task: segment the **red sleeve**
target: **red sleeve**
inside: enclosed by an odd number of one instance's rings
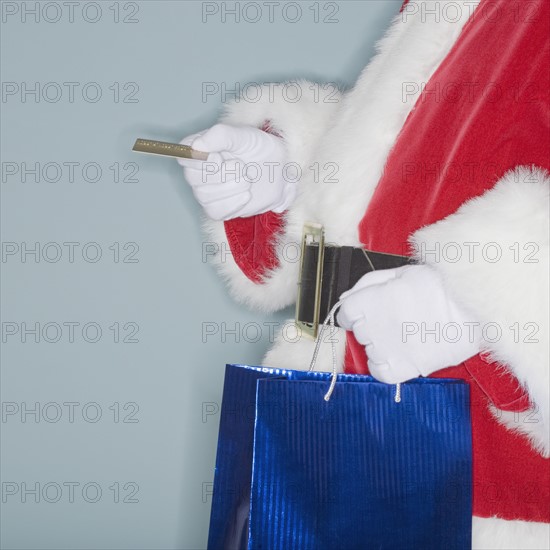
[[[284,224],[284,215],[271,212],[245,218],[237,218],[224,222],[229,246],[234,260],[245,275],[255,283],[261,283],[265,274],[271,269],[276,268],[279,264],[275,248],[276,235],[280,232]]]
[[[275,248],[277,234],[281,232],[284,226],[284,214],[278,214],[271,211],[254,216],[245,218],[236,218],[224,222],[225,231],[234,261],[248,278],[257,283],[261,283],[266,273],[270,270],[276,268],[279,264]],[[266,121],[261,128],[264,131],[281,137],[271,128],[270,121]]]

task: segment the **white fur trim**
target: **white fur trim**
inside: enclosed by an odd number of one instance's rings
[[[315,342],[311,339],[300,334],[293,320],[289,320],[284,324],[285,328],[284,334],[280,330],[276,335],[274,344],[265,357],[262,364],[270,367],[297,370],[308,370],[312,359],[315,346]],[[343,372],[344,356],[345,352],[346,332],[338,327],[332,335],[327,327],[324,334],[314,370],[321,372],[332,372],[333,368],[332,359],[331,340],[335,343],[336,350],[337,373]]]
[[[548,550],[550,547],[550,524],[515,520],[516,521],[508,521],[494,517],[490,518],[484,518],[474,517],[472,529],[472,550]]]
[[[277,248],[281,266],[267,274],[264,284],[258,285],[248,280],[232,260],[220,261],[219,256],[213,257],[235,298],[264,311],[275,311],[295,302],[299,262],[285,259],[283,251],[295,248],[295,244],[300,242],[304,221],[314,221],[325,225],[327,241],[345,245],[359,246],[358,226],[382,173],[388,155],[406,119],[417,100],[423,87],[451,49],[478,1],[425,0],[426,10],[443,10],[445,2],[460,6],[460,17],[453,21],[447,18],[424,17],[424,10],[398,15],[377,47],[378,53],[364,70],[354,88],[340,97],[336,103],[317,102],[306,81],[298,82],[304,96],[296,104],[285,101],[281,93],[269,94],[266,87],[257,103],[248,103],[244,100],[230,104],[222,122],[260,126],[267,120],[282,134],[288,146],[289,162],[297,162],[303,169],[297,199],[286,213],[285,233],[281,235]],[[210,240],[218,244],[222,250],[229,248],[221,222],[206,221],[205,225]],[[318,182],[310,168],[317,161],[321,169]],[[404,94],[404,86],[409,86],[409,93]],[[339,170],[331,177],[331,168]]]
[[[549,319],[550,315],[549,269],[550,235],[549,207],[550,203],[550,175],[537,168],[519,167],[504,176],[490,191],[465,203],[452,215],[415,233],[411,239],[417,259],[432,266],[440,272],[454,298],[472,313],[472,321],[479,322],[482,328],[494,322],[501,332],[494,331],[484,341],[483,346],[493,360],[508,367],[526,389],[539,412],[540,422],[536,429],[524,430],[516,426],[521,432],[528,432],[534,448],[547,455],[550,450],[550,355]],[[480,243],[475,249],[463,243]],[[442,253],[447,245],[453,254]],[[500,250],[501,258],[494,262]]]

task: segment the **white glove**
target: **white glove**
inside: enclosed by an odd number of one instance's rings
[[[211,219],[218,220],[226,220],[238,217],[248,217],[269,211],[282,212],[287,209],[296,196],[297,169],[285,166],[287,156],[285,146],[282,139],[251,126],[234,126],[223,124],[218,124],[207,130],[187,137],[180,143],[191,146],[197,150],[210,153],[207,161],[178,159],[178,163],[184,167],[184,175],[190,185],[197,200]]]
[[[338,323],[347,330],[352,330],[357,341],[365,346],[370,374],[380,381],[393,384],[402,382],[420,376],[426,376],[445,367],[454,366],[479,353],[481,340],[479,324],[456,304],[446,290],[438,272],[427,265],[411,265],[399,268],[372,272],[362,277],[355,286],[340,297],[343,301],[337,317]]]

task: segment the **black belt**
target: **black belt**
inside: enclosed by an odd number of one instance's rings
[[[324,245],[324,236],[322,227],[317,224],[306,224],[304,228],[299,289],[296,312],[296,321],[303,331],[316,338],[319,321],[323,322],[330,310],[338,300],[341,294],[354,286],[363,275],[375,270],[390,269],[399,267],[412,263],[412,258],[405,256],[387,254],[349,246]]]

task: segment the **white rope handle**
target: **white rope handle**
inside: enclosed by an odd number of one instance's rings
[[[336,349],[333,337],[336,330],[335,323],[335,311],[342,305],[343,301],[337,301],[329,312],[321,327],[317,337],[315,346],[312,358],[308,372],[313,371],[319,352],[323,334],[328,322],[331,328],[331,339],[330,339],[332,354],[332,360],[333,366],[330,386],[323,399],[328,402],[334,390],[337,380],[337,372]],[[401,402],[401,385],[399,382],[396,386],[396,391],[394,401],[397,403]]]
[[[323,334],[326,327],[326,323],[329,322],[331,329],[331,337],[330,341],[331,345],[333,366],[330,388],[324,396],[324,401],[329,401],[337,381],[337,372],[336,349],[333,337],[336,329],[335,324],[335,318],[334,318],[336,310],[341,306],[342,302],[338,301],[331,309],[323,323],[318,334],[315,347],[309,369],[308,370],[309,372],[313,371],[322,341]]]

